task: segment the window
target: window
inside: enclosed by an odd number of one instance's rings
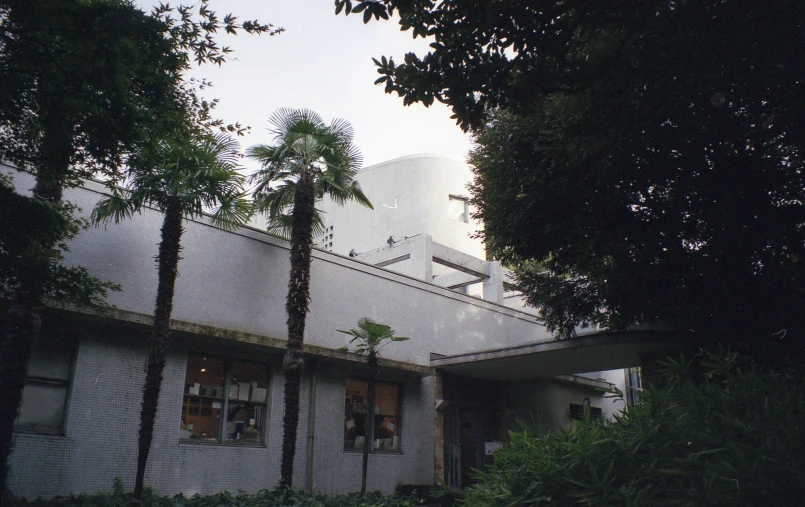
[[[375,412],[370,430],[371,450],[376,453],[391,453],[400,451],[400,444],[399,440],[401,419],[400,408],[400,390],[399,385],[381,382],[375,382]],[[350,451],[363,451],[365,437],[365,425],[368,402],[368,384],[366,380],[352,379],[347,379],[346,383],[344,435],[344,449]]]
[[[583,404],[575,404],[571,403],[569,406],[569,415],[572,420],[585,420],[585,411],[588,411],[590,420],[603,420],[603,413],[600,407],[591,407],[587,398]]]
[[[449,198],[449,207],[448,211],[449,217],[452,220],[460,221],[465,223],[469,223],[469,218],[468,199],[465,197],[450,195]]]
[[[190,353],[188,357],[180,430],[182,439],[233,444],[259,444],[263,442],[267,407],[267,394],[269,374],[267,366],[263,364],[225,359],[205,354]]]
[[[57,434],[62,434],[71,374],[72,359],[74,348],[73,342],[54,335],[44,335],[33,345],[19,413],[15,423],[15,431]]]
[[[625,385],[627,406],[634,406],[640,403],[640,395],[642,391],[642,382],[641,371],[639,367],[634,368],[629,368],[625,369]]]

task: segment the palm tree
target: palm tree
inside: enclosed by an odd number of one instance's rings
[[[336,119],[329,125],[325,124],[319,115],[309,110],[280,109],[271,116],[270,121],[275,139],[274,145],[259,145],[249,149],[247,155],[261,163],[261,168],[251,176],[250,181],[256,184],[254,194],[256,207],[267,215],[269,232],[291,241],[291,267],[286,304],[288,339],[283,363],[285,378],[281,485],[290,488],[292,481],[298,422],[300,382],[303,360],[302,355],[306,315],[309,303],[311,250],[313,234],[322,230],[323,220],[315,205],[325,194],[341,205],[351,199],[372,209],[371,204],[354,179],[362,163],[362,157],[352,142],[352,127],[347,121]]]
[[[170,339],[169,328],[174,290],[178,267],[183,218],[190,218],[202,215],[206,209],[215,208],[210,218],[213,223],[226,229],[232,229],[247,222],[251,213],[251,205],[244,197],[243,188],[244,178],[237,173],[239,156],[237,143],[226,136],[219,134],[186,142],[164,141],[154,143],[128,158],[128,178],[123,191],[112,182],[107,185],[113,194],[97,203],[91,217],[95,224],[111,221],[118,222],[141,210],[146,205],[158,208],[164,215],[157,261],[158,269],[158,284],[153,327],[149,340],[148,362],[141,409],[135,496],[141,499],[146,465],[153,436],[153,428]]]
[[[361,494],[365,494],[368,464],[368,458],[370,447],[370,432],[375,410],[375,383],[378,373],[378,362],[379,350],[388,343],[408,340],[408,338],[395,336],[395,331],[388,325],[377,323],[368,318],[361,318],[358,323],[358,328],[346,331],[337,330],[353,337],[349,343],[357,342],[354,352],[362,355],[366,355],[368,368],[367,377],[367,395],[368,401],[367,414],[365,418],[364,443],[362,467]],[[348,350],[347,346],[341,350]]]

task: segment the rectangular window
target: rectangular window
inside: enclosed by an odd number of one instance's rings
[[[382,382],[375,382],[375,407],[368,437],[371,442],[371,451],[377,453],[392,453],[400,451],[400,425],[401,421],[400,404],[400,389],[398,385]],[[344,449],[350,451],[362,451],[366,436],[365,425],[368,404],[368,381],[356,379],[347,379],[346,386],[344,428]]]
[[[267,395],[269,375],[268,368],[265,364],[226,359],[205,354],[189,353],[188,358],[180,430],[182,439],[232,444],[259,444],[263,442],[267,411]]]
[[[71,374],[71,369],[74,346],[74,342],[56,336],[43,334],[33,345],[23,392],[20,411],[15,422],[15,431],[55,434],[62,434]]]
[[[451,195],[449,197],[449,205],[448,214],[450,219],[453,220],[469,223],[469,213],[468,200],[466,197]]]
[[[639,404],[642,391],[642,384],[641,369],[638,367],[634,368],[629,368],[625,369],[625,383],[626,391],[625,395],[628,406],[634,406]]]
[[[589,406],[589,403],[581,404],[571,404],[569,406],[569,415],[572,420],[584,420],[587,411],[591,420],[603,420],[603,413],[601,408]]]

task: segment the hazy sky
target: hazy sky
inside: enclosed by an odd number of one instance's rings
[[[252,133],[239,140],[244,147],[273,141],[267,130],[268,119],[272,112],[281,107],[313,109],[329,122],[334,116],[348,120],[355,129],[355,143],[363,153],[365,166],[405,155],[428,152],[464,158],[470,147],[469,137],[450,118],[450,109],[438,103],[427,109],[420,104],[404,107],[400,97],[385,94],[382,86],[372,85],[378,76],[371,57],[394,56],[399,62],[408,50],[423,55],[427,49],[427,41],[412,39],[410,32],[400,32],[395,20],[363,23],[361,15],[335,16],[333,0],[212,0],[209,5],[221,15],[232,12],[242,20],[255,19],[286,28],[285,32],[274,37],[242,35],[235,37],[219,35],[219,42],[233,48],[232,59],[220,68],[206,65],[193,74],[205,77],[214,84],[207,96],[219,98],[218,116],[229,122],[237,121],[252,127]],[[144,7],[157,3],[149,0],[137,0]]]

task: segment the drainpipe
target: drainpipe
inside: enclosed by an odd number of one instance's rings
[[[309,361],[308,364],[311,374],[310,379],[310,387],[308,415],[307,442],[307,455],[306,486],[307,492],[313,492],[314,453],[315,427],[316,402],[317,384],[317,369],[315,361]]]

